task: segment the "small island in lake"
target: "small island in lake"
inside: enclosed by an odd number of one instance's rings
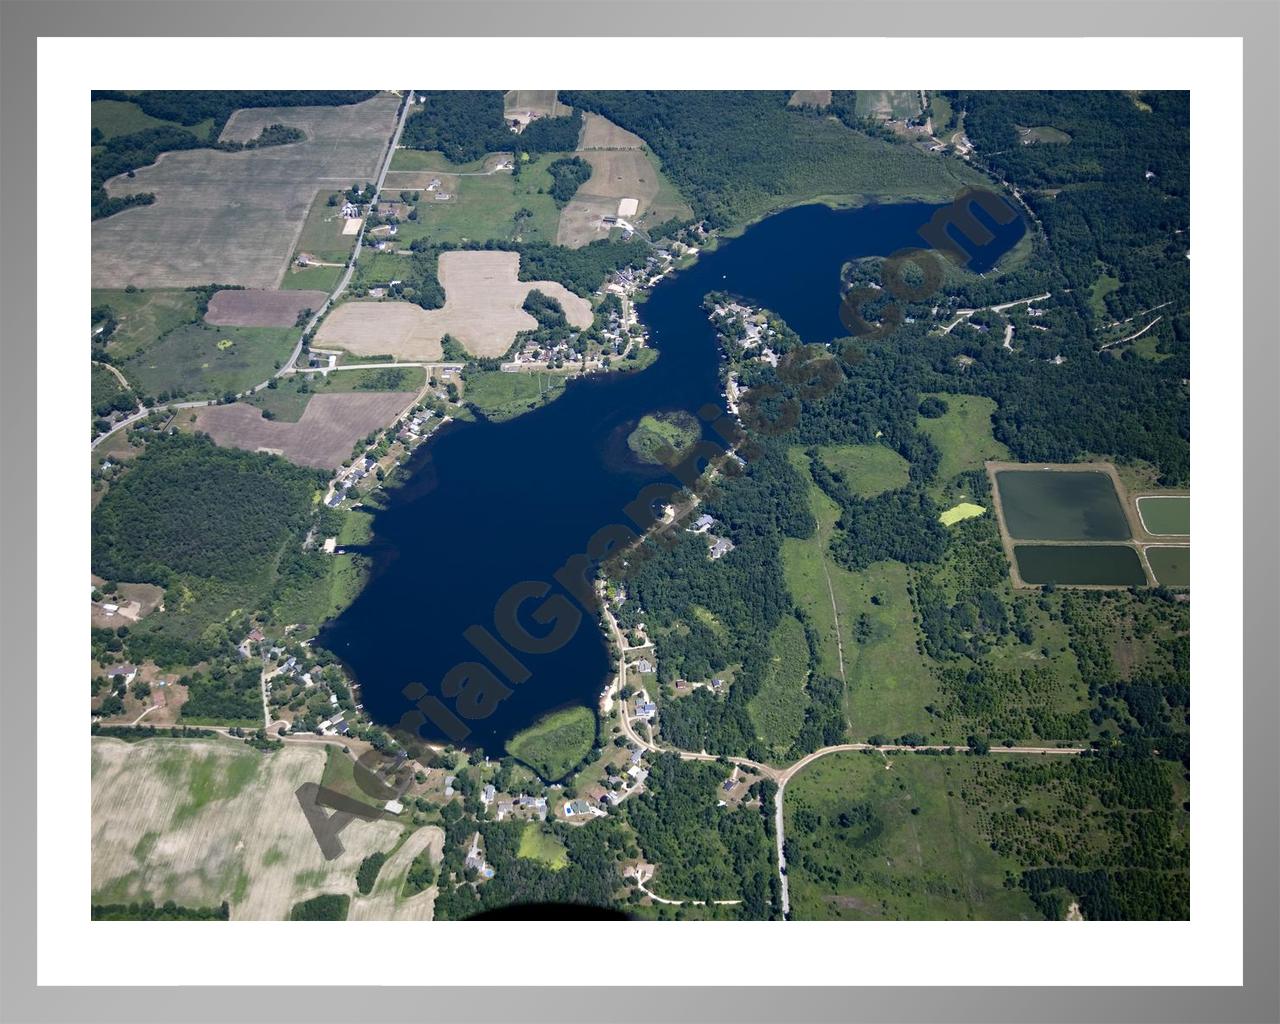
[[[627,445],[640,461],[656,465],[671,462],[671,458],[663,456],[673,451],[678,459],[701,437],[701,427],[697,419],[691,414],[682,410],[668,410],[644,415],[628,436]]]

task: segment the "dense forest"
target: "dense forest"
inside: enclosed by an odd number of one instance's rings
[[[465,163],[479,159],[487,153],[517,150],[530,153],[567,152],[575,149],[582,124],[581,112],[577,111],[566,117],[539,118],[529,123],[518,136],[508,128],[504,112],[504,95],[502,91],[420,90],[414,93],[419,103],[407,119],[401,142],[405,148],[442,152],[447,159],[455,163]]]
[[[276,558],[286,537],[297,532],[305,522],[314,491],[323,484],[323,474],[275,458],[235,449],[216,447],[208,438],[173,434],[154,438],[120,482],[112,487],[93,514],[93,571],[106,578],[167,585],[178,575],[188,574],[234,582],[255,575]]]
[[[1105,296],[1106,309],[1117,320],[1168,301],[1186,302],[1189,296],[1190,97],[1188,92],[1151,92],[1138,95],[1111,91],[1070,92],[1040,91],[996,92],[977,91],[951,94],[953,104],[965,114],[965,130],[983,161],[1001,178],[1017,184],[1043,227],[1062,273],[1071,288],[1086,300],[1097,279],[1108,273],[1119,279],[1119,286]],[[1023,143],[1023,129],[1047,126],[1068,137],[1067,141]]]

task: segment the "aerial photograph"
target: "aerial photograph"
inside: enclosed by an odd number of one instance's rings
[[[83,895],[93,921],[586,919],[672,921],[1142,921],[1190,919],[1190,94],[1185,91],[94,90],[91,103],[91,890]]]

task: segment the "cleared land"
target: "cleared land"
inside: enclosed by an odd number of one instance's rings
[[[639,226],[692,216],[692,211],[661,173],[653,157],[645,150],[632,148],[618,149],[598,149],[580,151],[576,155],[591,164],[593,174],[580,188],[561,213],[556,238],[558,244],[577,247],[608,235],[610,226],[603,223],[602,217],[624,215],[631,223]],[[621,202],[629,199],[635,201],[635,209],[629,214],[622,212]]]
[[[898,562],[878,562],[857,573],[839,566],[827,551],[841,510],[811,480],[807,458],[801,449],[791,449],[789,457],[807,483],[811,506],[818,524],[812,538],[783,540],[782,559],[788,589],[819,635],[819,672],[841,679],[841,644],[845,681],[845,706],[852,737],[864,739],[878,733],[894,737],[908,731],[929,732],[934,724],[925,707],[941,700],[938,682],[917,647],[918,634],[908,588],[910,570]],[[854,633],[864,615],[866,623],[864,642],[858,643]],[[835,613],[839,621],[839,645]]]
[[[259,383],[272,374],[292,352],[297,336],[295,329],[279,327],[215,327],[199,322],[182,324],[151,344],[116,364],[140,394],[153,396],[166,392],[191,398],[220,396],[229,391],[235,393]]]
[[[227,131],[237,133],[254,125],[281,123],[302,129],[307,137],[306,142],[227,153],[207,149],[165,153],[154,164],[137,170],[134,178],[114,178],[105,185],[112,196],[151,191],[157,197],[154,205],[132,208],[93,223],[93,283],[95,287],[180,287],[217,282],[269,288],[277,287],[318,188],[340,189],[373,178],[394,126],[398,99],[390,93],[350,106],[278,108],[236,112],[228,122]]]
[[[504,96],[504,116],[509,120],[519,117],[523,120],[527,120],[527,115],[532,114],[547,117],[559,117],[566,116],[571,112],[571,108],[557,100],[557,90],[508,90]]]
[[[981,803],[972,796],[976,774],[994,769],[972,758],[836,753],[814,762],[791,780],[785,792],[786,837],[796,851],[787,858],[792,911],[801,919],[1040,919],[1025,891],[1006,887],[1006,876],[1020,865],[991,849],[992,815],[1013,817],[1014,799],[986,797]]]
[[[517,280],[519,253],[494,251],[451,251],[440,254],[438,276],[446,295],[445,306],[438,310],[426,310],[407,302],[349,302],[338,307],[321,326],[315,343],[319,347],[338,347],[357,355],[389,354],[400,360],[435,361],[441,357],[440,341],[446,333],[457,339],[471,354],[482,357],[502,356],[511,346],[518,332],[537,328],[537,321],[521,308],[530,290],[536,289],[561,303],[569,323],[583,329],[592,323],[591,303],[554,282],[526,282]]]
[[[853,492],[864,498],[872,498],[886,491],[906,486],[909,479],[909,464],[897,452],[882,444],[864,444],[860,445],[828,446],[819,448],[820,459],[828,469],[840,474]]]
[[[215,293],[209,303],[205,318],[206,323],[222,326],[293,326],[300,312],[306,309],[319,310],[327,297],[325,292],[304,290],[282,291],[247,289],[243,290],[223,290]]]
[[[643,149],[646,145],[643,139],[631,132],[627,131],[600,115],[584,111],[583,127],[578,142],[577,150],[606,149]]]
[[[788,106],[810,106],[822,109],[830,105],[832,92],[828,90],[799,90],[793,92],[788,102]]]
[[[148,896],[158,903],[171,899],[184,906],[215,906],[228,899],[233,920],[284,920],[293,904],[324,892],[356,894],[355,873],[365,855],[393,847],[402,829],[396,822],[355,820],[340,833],[344,853],[326,862],[294,794],[299,785],[320,780],[325,759],[324,746],[292,744],[267,756],[231,741],[153,739],[135,743],[95,737],[92,741],[92,890],[94,903],[128,902]]]
[[[903,91],[858,91],[855,103],[855,111],[858,116],[863,117],[871,116],[883,119],[902,119],[916,116],[921,112],[920,93],[916,89]]]
[[[207,433],[218,445],[279,454],[298,465],[336,470],[349,455],[355,442],[369,433],[390,423],[416,397],[414,392],[351,392],[313,395],[297,423],[264,419],[259,408],[243,403],[204,407],[196,411],[195,429]]]
[[[554,782],[563,778],[587,756],[596,739],[596,722],[594,713],[586,707],[575,706],[550,713],[533,725],[514,736],[506,745],[508,753],[533,769],[547,782]]]
[[[957,501],[973,496],[950,486],[959,473],[981,469],[985,461],[1009,459],[1008,449],[993,437],[991,417],[997,407],[993,400],[980,396],[939,393],[929,397],[941,398],[948,404],[948,411],[939,418],[918,417],[916,426],[939,447],[942,454],[936,483],[931,489],[941,504],[945,497]]]
[[[402,220],[397,236],[402,245],[421,238],[440,243],[459,243],[492,239],[554,242],[560,211],[550,193],[553,181],[548,169],[559,154],[547,154],[524,166],[518,178],[508,171],[482,172],[460,172],[452,176],[437,172],[414,172],[413,176],[396,174],[396,189],[416,188],[422,191],[415,221]],[[436,191],[427,193],[426,188],[435,177],[442,182]]]
[[[547,832],[537,822],[529,822],[521,834],[517,857],[537,860],[553,870],[558,870],[568,865],[567,851],[559,839]]]

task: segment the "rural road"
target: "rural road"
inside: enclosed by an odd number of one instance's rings
[[[775,799],[775,833],[780,885],[780,901],[784,919],[790,914],[789,891],[784,848],[785,836],[783,805],[786,785],[797,773],[814,761],[833,753],[874,751],[884,754],[890,753],[964,751],[966,747],[959,745],[922,745],[851,743],[828,746],[804,756],[789,766],[779,768],[741,757],[728,757],[661,746],[653,741],[644,739],[635,731],[621,694],[625,679],[627,645],[612,611],[605,604],[602,609],[609,630],[620,651],[617,675],[605,698],[617,698],[622,731],[635,746],[653,753],[673,753],[685,760],[712,761],[726,760],[740,767],[746,767],[778,784]],[[1088,747],[1011,746],[992,748],[987,756],[1007,754],[1025,756],[1076,756],[1090,751]]]
[[[365,224],[363,220],[345,272],[334,290],[300,333],[298,340],[290,356],[270,378],[238,394],[237,398],[253,394],[268,386],[270,379],[280,378],[296,371],[295,364],[300,354],[306,334],[315,328],[321,318],[346,288],[354,271],[362,246]],[[201,407],[210,404],[209,400],[159,404],[150,408],[144,407],[112,426],[110,430],[95,437],[91,443],[91,451],[113,433],[126,428],[143,419],[153,411]],[[373,202],[377,202],[390,165],[400,141],[408,114],[413,104],[414,90],[409,90],[378,175]]]

